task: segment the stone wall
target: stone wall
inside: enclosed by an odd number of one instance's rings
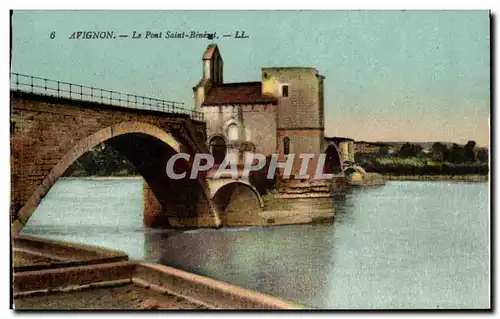
[[[181,188],[178,184],[168,187],[164,185],[173,184],[167,180],[165,170],[166,162],[169,157],[182,149],[191,153],[208,151],[205,142],[205,124],[191,120],[187,115],[173,115],[153,111],[123,108],[93,103],[12,92],[11,102],[11,220],[19,221],[12,230],[17,231],[26,221],[50,188],[64,172],[78,157],[98,144],[107,141],[126,156],[151,185],[160,201],[168,199],[160,197],[171,196],[164,189],[180,190],[185,186],[192,191],[205,192],[203,185],[189,185],[187,181]],[[189,200],[196,206],[198,200],[209,202],[197,195]],[[187,217],[192,218],[196,216],[192,212]]]
[[[232,105],[210,106],[203,106],[202,108],[207,126],[207,135],[209,139],[213,136],[217,135],[222,136],[230,143],[227,132],[229,125],[234,124],[238,126],[240,140],[253,143],[256,147],[256,152],[267,155],[274,153],[276,149],[276,105],[268,104],[258,104],[256,105]]]
[[[320,150],[322,146],[321,139],[322,131],[300,130],[279,130],[279,137],[280,141],[278,151],[280,155],[280,160],[285,162],[284,153],[284,145],[283,140],[286,135],[290,140],[290,153],[295,154],[293,170],[291,174],[294,175],[299,174],[302,161],[298,156],[302,153],[313,154],[316,156],[309,162],[307,174],[314,176],[318,162],[318,155],[323,152],[317,150]]]
[[[278,149],[280,154],[283,155],[284,147],[283,138],[286,136],[290,138],[290,153],[310,153],[318,155],[323,152],[324,140],[323,77],[317,73],[316,69],[312,68],[262,68],[263,79],[266,83],[266,89],[278,95],[278,125],[279,134]],[[281,96],[281,88],[284,84],[289,86],[288,97]],[[295,160],[293,172],[297,174],[300,169],[300,161]],[[309,165],[309,172],[314,172],[316,165]],[[277,86],[274,90],[269,87],[272,85]],[[310,163],[315,164],[316,160]]]
[[[321,115],[320,90],[320,80],[314,68],[262,68],[264,78],[272,78],[276,80],[275,84],[281,86],[285,84],[289,85],[289,97],[283,97],[279,96],[279,122],[278,126],[280,129],[299,128],[321,128],[323,120]]]

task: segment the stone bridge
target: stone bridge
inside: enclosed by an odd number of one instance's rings
[[[11,206],[10,213],[13,233],[19,231],[24,225],[52,186],[72,163],[87,151],[104,142],[124,155],[136,168],[147,184],[146,190],[152,190],[161,208],[161,214],[148,215],[145,211],[144,221],[149,226],[172,227],[219,227],[221,223],[216,205],[211,201],[212,195],[205,179],[192,180],[188,179],[172,180],[166,174],[166,161],[177,152],[198,153],[208,153],[205,124],[197,113],[170,102],[55,81],[13,74],[11,78]],[[188,169],[191,163],[184,163]]]
[[[258,214],[264,209],[265,204],[263,199],[256,188],[246,179],[239,179],[235,180],[231,179],[207,179],[211,198],[220,215],[221,222],[221,226],[244,226],[258,224],[258,221],[263,218]]]

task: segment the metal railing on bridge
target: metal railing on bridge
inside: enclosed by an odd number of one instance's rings
[[[185,114],[196,120],[203,121],[203,113],[190,109],[185,107],[183,103],[124,93],[60,81],[53,80],[16,73],[11,73],[11,91],[17,91],[42,95],[104,104],[121,107],[137,109],[150,110],[176,114]]]

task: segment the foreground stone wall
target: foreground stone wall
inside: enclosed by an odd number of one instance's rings
[[[186,272],[170,267],[150,263],[125,261],[111,262],[104,260],[96,264],[89,264],[88,261],[75,259],[72,265],[65,267],[55,267],[49,264],[35,270],[15,271],[13,277],[14,303],[22,297],[24,301],[32,297],[56,294],[58,298],[68,298],[71,292],[86,290],[91,294],[93,290],[106,291],[115,287],[126,286],[130,291],[135,287],[143,287],[152,293],[148,294],[154,298],[150,301],[161,300],[164,295],[173,295],[209,309],[302,309],[302,306],[277,298],[198,275]],[[75,250],[80,255],[92,256],[98,255],[103,257],[121,255],[127,257],[123,253],[97,247],[36,238],[31,236],[21,236],[14,240],[13,248],[19,248],[18,244],[23,243],[23,248],[40,254],[54,257],[60,252]],[[39,250],[44,243],[49,251]],[[86,308],[93,308],[87,302]]]

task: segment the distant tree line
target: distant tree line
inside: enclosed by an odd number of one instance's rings
[[[424,150],[421,145],[407,142],[402,145],[399,149],[391,154],[388,153],[386,148],[381,148],[378,153],[366,154],[357,154],[356,161],[368,171],[385,174],[404,175],[454,175],[477,174],[486,175],[489,171],[488,161],[490,156],[487,148],[476,148],[476,141],[469,141],[465,145],[461,145],[454,143],[450,146],[446,144],[438,142],[433,143],[429,150]]]
[[[488,153],[487,149],[482,148],[475,151],[476,141],[468,141],[464,146],[455,143],[454,142],[450,148],[445,144],[438,142],[433,143],[429,153],[432,160],[437,161],[441,161],[459,164],[460,163],[474,163],[475,161],[486,163],[488,162]],[[422,147],[417,144],[406,143],[401,146],[398,155],[404,157],[412,157],[419,156],[422,152]]]
[[[107,144],[102,143],[84,154],[69,167],[64,174],[64,176],[84,177],[85,176],[127,176],[138,175],[136,168],[122,155]]]

